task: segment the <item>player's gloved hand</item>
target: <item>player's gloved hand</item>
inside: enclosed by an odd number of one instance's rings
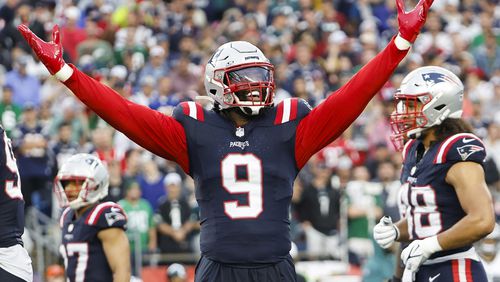
[[[378,244],[381,247],[385,249],[389,248],[399,237],[399,231],[397,227],[392,223],[391,217],[383,216],[380,221],[373,229],[373,235],[374,239]]]
[[[59,27],[56,25],[54,26],[52,34],[53,40],[48,43],[37,37],[26,25],[22,24],[18,26],[18,29],[30,46],[39,59],[47,68],[52,75],[56,75],[57,78],[64,81],[71,76],[73,70],[65,63],[62,57],[63,55]],[[59,72],[63,69],[62,73]]]
[[[413,43],[418,35],[426,20],[428,11],[434,0],[420,0],[416,6],[411,11],[407,12],[405,10],[404,0],[396,0],[397,4],[398,19],[399,27],[399,35],[404,39],[411,43]]]
[[[443,250],[438,241],[437,236],[433,236],[420,240],[415,240],[402,251],[401,255],[401,259],[405,265],[405,268],[402,281],[405,282],[414,281],[415,275],[421,265],[434,253]]]

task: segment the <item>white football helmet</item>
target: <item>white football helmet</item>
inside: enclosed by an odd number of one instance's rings
[[[257,115],[263,107],[273,107],[274,91],[274,67],[264,55],[260,49],[248,42],[242,41],[234,41],[222,45],[216,51],[206,65],[204,82],[207,95],[212,98],[221,110],[235,107],[239,107],[246,115]]]
[[[391,116],[392,135],[391,138],[396,148],[400,150],[403,148],[404,142],[407,138],[418,138],[423,131],[429,128],[441,124],[446,118],[460,118],[462,114],[464,87],[462,83],[458,77],[450,71],[441,67],[433,66],[426,66],[414,70],[405,77],[395,95],[395,110]]]
[[[106,168],[96,156],[82,153],[72,156],[63,163],[55,179],[54,188],[54,192],[55,192],[61,207],[65,207],[69,206],[73,209],[77,209],[84,206],[95,203],[108,195],[109,175]],[[77,180],[83,181],[81,189],[76,200],[69,202],[64,190],[64,181]]]

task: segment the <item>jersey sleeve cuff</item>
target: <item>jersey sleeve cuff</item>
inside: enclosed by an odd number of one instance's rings
[[[411,43],[405,39],[400,36],[400,34],[398,34],[395,38],[394,42],[396,46],[399,50],[407,50],[411,47]]]
[[[59,80],[62,82],[64,82],[69,79],[72,75],[74,71],[73,70],[68,64],[64,64],[64,65],[54,76]]]

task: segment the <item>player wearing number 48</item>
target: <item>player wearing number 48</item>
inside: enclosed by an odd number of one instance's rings
[[[127,221],[125,213],[120,206],[112,202],[99,202],[108,194],[109,176],[106,168],[96,156],[88,154],[77,154],[64,161],[54,181],[54,191],[61,206],[65,208],[60,218],[60,226],[62,230],[62,243],[60,247],[60,252],[63,257],[68,281],[75,282],[91,281],[96,282],[130,282],[130,259],[129,242],[124,230]]]
[[[182,103],[175,109],[172,117],[128,101],[113,90],[101,84],[63,61],[59,30],[55,27],[52,42],[44,42],[38,38],[24,25],[18,27],[41,62],[85,104],[111,125],[122,132],[138,144],[161,157],[177,162],[183,170],[195,180],[201,220],[201,246],[202,256],[197,267],[195,281],[239,282],[252,281],[296,281],[295,270],[290,256],[289,211],[294,179],[310,157],[339,136],[359,115],[371,99],[382,87],[405,56],[424,24],[432,0],[422,0],[409,12],[405,11],[403,0],[396,0],[398,9],[399,34],[393,38],[385,49],[368,63],[346,84],[313,110],[304,100],[293,98],[274,105],[274,67],[257,47],[245,41],[230,42],[220,46],[206,64],[204,81],[206,93],[215,103],[209,111],[193,101]]]
[[[479,257],[472,244],[492,231],[495,223],[492,200],[485,182],[483,164],[486,157],[485,147],[480,139],[472,133],[471,127],[461,119],[463,104],[464,86],[458,77],[449,70],[434,66],[419,68],[409,73],[403,80],[395,96],[396,106],[391,118],[393,129],[392,137],[397,147],[402,150],[403,164],[401,179],[403,185],[400,192],[402,220],[394,224],[385,216],[374,228],[374,238],[382,248],[389,248],[395,240],[409,243],[404,245],[401,258],[405,268],[401,276],[402,281],[434,282],[449,281],[460,282],[465,281],[486,282],[487,278]]]

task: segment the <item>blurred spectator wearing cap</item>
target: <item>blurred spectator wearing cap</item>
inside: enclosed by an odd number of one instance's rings
[[[14,64],[14,68],[6,74],[6,84],[10,86],[12,90],[13,94],[13,103],[19,105],[23,105],[26,103],[31,103],[38,107],[40,100],[40,89],[41,85],[39,79],[34,76],[28,74],[26,69],[28,62],[31,58],[26,55],[20,55],[15,59]]]
[[[62,282],[66,281],[64,269],[61,265],[55,264],[51,265],[49,265],[46,270],[45,276],[47,282]]]
[[[128,181],[125,185],[125,198],[119,201],[118,203],[123,209],[127,215],[128,220],[126,233],[129,239],[132,256],[132,260],[137,257],[148,251],[155,251],[157,247],[157,241],[156,230],[153,219],[153,211],[151,205],[145,200],[141,198],[141,189],[139,185],[136,181]],[[132,268],[136,270],[134,261],[132,261]],[[132,274],[136,275],[139,273],[134,273]]]
[[[170,265],[167,269],[167,281],[172,282],[187,282],[187,279],[186,270],[184,266],[180,264],[176,263]]]
[[[11,132],[16,126],[20,117],[22,110],[19,105],[13,103],[12,98],[13,93],[11,87],[7,85],[3,87],[2,95],[0,103],[0,118],[2,126],[5,130],[8,137],[11,137]]]
[[[78,58],[80,58],[85,55],[90,55],[94,58],[94,62],[97,69],[111,66],[114,62],[113,49],[110,43],[100,38],[101,29],[99,27],[96,22],[91,19],[87,19],[85,26],[86,39],[77,44],[76,46]]]
[[[68,55],[71,62],[76,62],[78,58],[77,47],[78,44],[83,41],[87,38],[87,33],[84,28],[79,27],[78,24],[81,14],[80,10],[76,6],[71,6],[66,8],[64,12],[65,22],[61,29],[61,42],[64,50]]]
[[[189,238],[188,238],[195,225],[195,223],[191,221],[191,208],[187,200],[182,197],[182,180],[179,174],[175,173],[170,173],[165,176],[163,182],[166,192],[166,197],[164,197],[158,209],[156,219],[159,236],[159,244],[160,250],[164,253],[171,253],[186,252],[190,250]]]
[[[150,49],[149,53],[149,57],[147,62],[142,69],[139,76],[139,83],[146,77],[153,77],[156,82],[162,77],[169,75],[170,68],[167,60],[168,54],[164,48],[160,46],[155,46]]]
[[[23,108],[22,116],[20,122],[12,133],[14,147],[18,162],[19,171],[23,171],[20,176],[23,184],[23,191],[26,209],[33,204],[39,209],[47,214],[51,214],[51,203],[52,195],[51,191],[52,181],[55,175],[56,164],[54,154],[48,147],[48,138],[43,131],[43,127],[38,119],[38,109],[33,103],[26,103]]]
[[[158,80],[155,80],[155,78],[151,76],[144,76],[140,82],[141,87],[140,90],[133,95],[130,100],[138,104],[145,105],[143,106],[148,106],[156,99],[158,95],[156,89],[155,90]]]

